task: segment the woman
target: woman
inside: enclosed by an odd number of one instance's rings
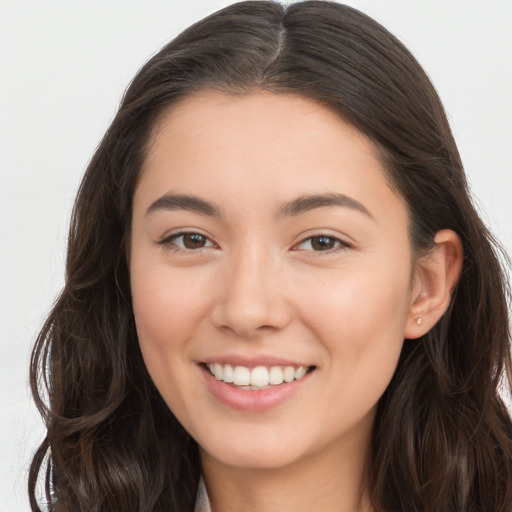
[[[191,26],[150,60],[135,77],[112,124],[89,166],[77,196],[69,240],[66,285],[38,339],[31,366],[35,397],[47,422],[48,434],[32,462],[30,484],[33,510],[39,510],[33,491],[47,454],[46,486],[50,510],[191,511],[205,505],[213,510],[432,511],[507,511],[512,509],[512,423],[497,389],[501,381],[509,390],[511,379],[506,284],[498,259],[499,248],[470,203],[460,159],[440,101],[428,78],[409,52],[379,24],[353,9],[329,2],[302,2],[285,7],[267,1],[237,3]],[[46,407],[36,387],[43,377],[51,399]]]

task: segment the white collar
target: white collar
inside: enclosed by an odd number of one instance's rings
[[[211,512],[211,508],[206,489],[203,478],[201,477],[199,483],[194,512]]]

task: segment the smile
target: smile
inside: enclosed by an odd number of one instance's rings
[[[302,379],[306,374],[314,368],[305,366],[258,366],[251,368],[245,366],[217,363],[211,363],[206,365],[212,375],[218,380],[246,390],[254,390],[271,389],[272,387]]]
[[[208,390],[217,401],[228,408],[251,413],[261,413],[275,408],[296,396],[300,396],[306,389],[311,389],[312,383],[316,381],[317,367],[290,363],[282,361],[271,361],[271,357],[264,361],[245,361],[245,365],[240,361],[232,360],[228,362],[212,360],[199,364]]]

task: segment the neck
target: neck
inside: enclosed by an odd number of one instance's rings
[[[254,468],[234,467],[225,465],[205,452],[201,453],[203,472],[211,504],[212,512],[233,512],[241,510],[245,512],[311,512],[320,510],[324,512],[372,512],[364,477],[366,450],[360,445],[354,444],[349,447],[335,449],[331,446],[323,452],[302,458],[300,462],[277,468]]]

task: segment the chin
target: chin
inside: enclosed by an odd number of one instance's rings
[[[200,444],[201,456],[215,459],[224,465],[244,469],[275,469],[284,467],[292,464],[301,458],[301,454],[297,452],[297,447],[302,445],[288,438],[286,442],[281,439],[262,439],[258,440],[256,436],[248,435],[243,439],[238,440],[228,436],[226,440],[230,442],[221,444],[215,443],[214,445],[209,443]]]

